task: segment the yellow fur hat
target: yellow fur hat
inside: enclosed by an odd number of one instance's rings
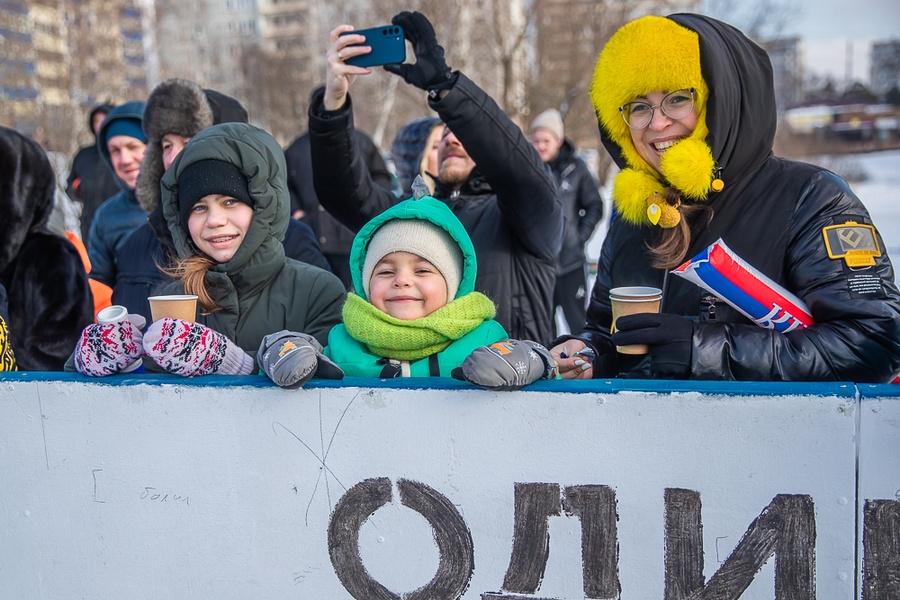
[[[629,222],[658,224],[662,227],[673,227],[680,221],[680,213],[663,200],[665,187],[670,185],[690,199],[707,200],[715,175],[715,161],[706,140],[708,133],[705,116],[709,90],[701,72],[698,34],[665,17],[646,16],[626,24],[613,35],[599,56],[590,90],[592,101],[604,132],[619,147],[626,166],[615,179],[613,193],[620,215]],[[618,108],[642,95],[658,90],[666,92],[693,88],[698,122],[690,137],[680,141],[663,154],[659,173],[640,156],[632,141],[630,130]]]

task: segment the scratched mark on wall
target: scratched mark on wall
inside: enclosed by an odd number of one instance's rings
[[[324,483],[326,498],[329,508],[333,505],[330,491],[329,474],[341,488],[343,492],[347,492],[347,487],[327,464],[327,459],[336,438],[341,425],[345,416],[360,394],[354,394],[342,411],[329,436],[326,444],[326,431],[322,400],[322,390],[318,394],[319,444],[319,451],[314,450],[312,446],[281,422],[272,422],[273,431],[277,436],[279,428],[283,430],[303,445],[316,460],[319,464],[319,471],[309,499],[304,517],[304,524],[309,526],[309,512],[324,476]],[[292,489],[297,492],[296,485]]]
[[[168,493],[160,491],[156,487],[145,486],[140,496],[140,500],[163,503],[183,503],[188,506],[190,506],[190,497],[188,496],[175,493]]]
[[[99,503],[105,503],[105,500],[99,500],[97,496],[97,490],[98,486],[97,481],[97,473],[102,472],[104,469],[92,469],[93,487],[93,501]]]

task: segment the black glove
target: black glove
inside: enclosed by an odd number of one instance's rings
[[[649,346],[650,364],[651,373],[655,378],[672,379],[687,378],[690,374],[691,368],[693,323],[684,316],[662,313],[641,313],[619,317],[616,323],[616,332],[610,338],[615,345],[620,346],[635,344],[645,344]]]
[[[404,29],[406,37],[412,44],[417,61],[413,64],[389,64],[384,66],[384,70],[402,76],[406,82],[426,91],[449,89],[455,84],[457,77],[445,62],[443,49],[437,42],[433,26],[425,15],[419,12],[410,12],[404,11],[393,17],[392,24],[400,26]]]
[[[510,339],[477,348],[463,361],[462,365],[451,371],[451,376],[457,379],[464,380],[478,386],[497,391],[517,390],[540,379],[557,379],[558,371],[556,362],[548,350],[536,342]]]

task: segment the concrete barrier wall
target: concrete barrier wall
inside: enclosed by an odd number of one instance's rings
[[[620,381],[542,382],[519,393],[491,393],[456,382],[434,380],[314,382],[301,391],[281,390],[256,377],[210,377],[192,381],[167,376],[117,377],[96,382],[74,374],[47,376],[25,373],[0,377],[0,598],[464,598],[468,599],[683,598],[693,590],[720,599],[817,598],[883,600],[897,597],[900,526],[900,406],[898,386]]]

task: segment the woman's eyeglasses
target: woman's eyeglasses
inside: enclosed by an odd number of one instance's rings
[[[665,116],[676,121],[685,118],[694,110],[694,88],[673,91],[666,95],[659,104],[653,105],[646,102],[636,101],[625,104],[619,108],[620,112],[629,128],[639,130],[648,127],[652,120],[655,109],[659,108]]]

